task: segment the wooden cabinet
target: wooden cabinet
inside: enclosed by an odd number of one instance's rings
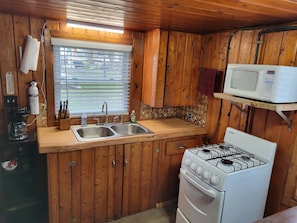
[[[156,29],[148,32],[145,35],[144,58],[143,80],[142,93],[142,102],[153,107],[174,106],[182,106],[193,105],[195,102],[199,79],[199,71],[201,43],[201,35]]]
[[[185,149],[191,148],[202,145],[203,141],[203,135],[199,135],[197,136],[193,136],[169,139],[160,141],[160,161],[158,167],[158,180],[157,203],[163,203],[169,201],[176,200],[178,196],[179,184],[179,177],[178,177],[180,169],[182,157]]]
[[[129,144],[101,147],[77,151],[61,153],[53,153],[47,154],[48,174],[48,180],[50,223],[79,222],[94,222],[99,223],[108,221],[149,209],[155,206],[155,188],[157,177],[158,152],[154,148],[154,142],[141,142]]]

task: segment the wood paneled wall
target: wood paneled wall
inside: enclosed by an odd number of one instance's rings
[[[207,128],[211,142],[222,142],[226,127],[230,126],[240,130],[249,132],[254,135],[273,141],[277,143],[277,149],[271,181],[266,208],[266,215],[272,214],[287,207],[282,203],[288,171],[291,161],[291,156],[296,142],[297,126],[297,115],[295,114],[291,131],[288,130],[288,126],[276,112],[259,109],[251,109],[245,108],[245,112],[243,113],[228,101],[213,98],[209,98],[207,118]],[[227,32],[205,35],[203,37],[203,53],[201,67],[211,68],[225,71],[226,63],[254,63],[255,57],[258,34],[262,30],[245,30],[232,33]],[[262,35],[258,56],[258,64],[274,64],[292,66],[297,66],[296,52],[297,48],[297,29],[292,31],[272,32]],[[230,47],[228,44],[231,34],[232,36]],[[229,48],[229,57],[226,56]],[[251,184],[256,182],[248,182]]]
[[[37,71],[35,72],[30,71],[27,75],[19,71],[20,58],[19,57],[19,47],[24,48],[27,36],[27,35],[31,35],[35,38],[38,38],[40,41],[41,27],[42,29],[43,20],[39,19],[31,18],[20,16],[13,16],[4,14],[0,14],[0,74],[1,74],[0,83],[1,88],[0,95],[0,116],[1,114],[0,123],[1,121],[0,129],[0,133],[2,134],[7,132],[7,126],[8,122],[7,117],[7,109],[4,105],[3,96],[7,95],[6,90],[6,84],[5,77],[7,72],[13,72],[15,93],[14,95],[18,97],[19,106],[22,107],[28,106],[28,101],[27,92],[29,85],[30,81],[36,80],[39,86],[39,88],[42,81],[41,56],[39,60]],[[33,115],[28,118],[28,124],[34,119]],[[28,128],[33,130],[35,127],[35,123]]]
[[[60,37],[84,40],[109,42],[133,45],[132,64],[131,70],[132,74],[131,95],[131,100],[130,107],[136,110],[137,115],[139,118],[142,80],[143,48],[143,33],[137,32],[126,32],[122,34],[102,33],[104,32],[77,29],[73,28],[67,28],[64,22],[48,22],[41,19],[5,14],[0,14],[0,75],[0,84],[1,88],[0,93],[0,134],[6,134],[8,122],[8,109],[4,106],[3,97],[7,95],[6,90],[6,83],[5,76],[8,71],[12,72],[14,77],[15,96],[17,96],[19,107],[29,107],[28,96],[27,92],[29,84],[32,80],[38,81],[40,108],[43,115],[39,116],[37,122],[32,122],[36,116],[30,115],[28,119],[28,123],[33,123],[28,130],[34,130],[41,119],[45,125],[51,126],[55,125],[53,81],[53,70],[52,47],[50,44],[50,36]],[[45,38],[45,56],[46,66],[44,78],[46,100],[44,98],[41,92],[41,88],[43,81],[43,72],[42,49],[40,47],[38,66],[36,72],[31,71],[27,74],[23,74],[19,69],[20,60],[19,53],[20,46],[24,51],[27,35],[31,35],[40,41],[43,25],[47,22],[44,30]],[[48,100],[47,101],[47,110],[43,112],[44,101]],[[76,124],[80,121],[74,119],[71,124]],[[99,113],[99,105],[98,106]]]
[[[209,98],[207,121],[207,129],[211,142],[222,141],[226,127],[229,126],[242,130],[249,130],[253,134],[267,139],[276,142],[278,145],[266,209],[266,214],[274,213],[284,208],[282,202],[287,175],[291,160],[291,155],[293,151],[297,133],[297,115],[295,114],[291,131],[288,131],[287,126],[281,118],[274,112],[261,109],[255,109],[252,120],[251,113],[248,117],[248,108],[243,114],[229,102],[213,98]],[[1,73],[0,84],[1,88],[0,93],[0,134],[6,133],[7,129],[7,113],[4,106],[3,97],[6,93],[5,75],[9,70],[14,74],[15,88],[15,94],[18,98],[20,106],[27,106],[28,102],[27,91],[29,82],[34,79],[38,82],[40,88],[42,81],[42,62],[39,56],[39,60],[37,72],[30,71],[28,75],[23,74],[18,70],[19,64],[19,46],[24,47],[26,36],[30,34],[35,38],[39,39],[44,21],[40,19],[4,14],[0,14],[0,75]],[[232,33],[232,39],[229,46],[228,44],[231,32],[223,32],[212,34],[203,35],[201,67],[221,70],[225,70],[226,63],[254,63],[258,33],[262,30],[246,30]],[[289,65],[297,66],[296,52],[297,48],[297,31],[285,31],[281,32],[271,32],[262,36],[259,50],[258,63]],[[128,39],[133,42],[134,48],[132,87],[131,97],[133,102],[132,106],[139,111],[140,107],[140,102],[142,74],[143,37],[142,33],[129,33],[122,38]],[[115,40],[109,36],[102,36],[97,33],[78,33],[74,30],[66,32],[64,25],[60,26],[51,26],[52,35],[58,36],[61,35],[61,30],[64,36],[74,35],[78,38],[110,39]],[[47,83],[47,94],[51,94],[52,86],[49,84],[52,80],[50,65],[47,69],[46,79]],[[50,125],[54,125],[53,105],[53,101],[49,101],[49,107]],[[40,94],[40,102],[43,103],[44,101]],[[29,116],[29,121],[33,120],[34,117]],[[47,55],[47,62],[52,59]],[[230,48],[228,59],[227,56],[228,48]],[[35,128],[35,124],[29,128]]]

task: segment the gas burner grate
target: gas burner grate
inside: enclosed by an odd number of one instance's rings
[[[260,159],[255,157],[255,155],[242,150],[239,148],[233,145],[225,143],[220,143],[222,144],[217,144],[207,145],[189,150],[193,153],[198,157],[215,166],[223,171],[228,173],[254,167],[265,164],[265,162]]]

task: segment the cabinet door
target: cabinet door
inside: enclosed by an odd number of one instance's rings
[[[142,102],[153,107],[159,108],[163,107],[164,97],[165,77],[166,67],[167,49],[168,35],[168,31],[158,29],[150,31],[145,34],[144,49],[143,79],[142,90]]]
[[[184,106],[191,105],[195,104],[197,94],[199,78],[200,50],[201,52],[201,36],[202,35],[170,31],[169,34],[167,62],[166,83],[165,88],[165,95],[164,106]]]
[[[162,203],[164,202],[176,200],[178,196],[179,184],[179,177],[178,177],[181,164],[182,157],[185,150],[186,149],[201,145],[203,142],[202,137],[204,136],[200,135],[198,136],[184,137],[180,138],[176,138],[165,140],[160,141],[160,159],[158,167],[158,186],[157,199],[157,203]]]
[[[114,158],[114,147],[100,147],[98,148],[69,152],[47,154],[48,176],[48,188],[49,210],[49,222],[52,223],[77,222],[83,223],[84,222],[105,222],[109,219],[113,219],[113,189],[114,181],[112,161]]]
[[[131,215],[132,214],[150,209],[155,207],[156,201],[157,173],[157,167],[159,156],[159,144],[156,140],[156,142],[142,142],[130,144],[125,144],[124,151],[124,177],[123,200],[123,216]]]

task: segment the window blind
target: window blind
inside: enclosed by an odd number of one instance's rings
[[[101,107],[104,102],[108,102],[108,112],[113,115],[122,114],[128,114],[129,110],[130,86],[130,80],[131,72],[130,65],[131,61],[130,56],[132,48],[131,46],[116,44],[110,44],[52,38],[53,49],[54,53],[54,74],[55,110],[57,115],[61,101],[69,100],[69,110],[72,117],[77,117],[84,113],[91,115],[101,115]]]

